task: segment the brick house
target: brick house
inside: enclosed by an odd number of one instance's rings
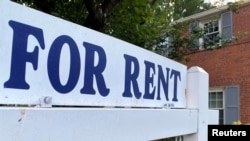
[[[198,52],[192,54],[188,54],[187,57],[190,58],[190,62],[183,63],[189,67],[194,66],[199,66],[209,73],[209,109],[219,109],[219,124],[232,124],[233,121],[239,120],[243,123],[250,123],[250,1],[246,0],[239,8],[239,13],[235,13],[230,11],[227,6],[216,8],[187,17],[181,20],[191,20],[196,22],[199,27],[204,27],[210,23],[209,31],[206,33],[209,38],[213,40],[216,35],[224,33],[226,35],[223,37],[230,39],[236,37],[241,34],[243,34],[243,38],[231,43],[220,49],[216,49],[212,51],[204,50],[201,46]],[[198,40],[199,43],[207,41],[203,38]]]

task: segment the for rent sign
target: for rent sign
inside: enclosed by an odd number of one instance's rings
[[[52,97],[52,105],[79,105],[102,106],[128,106],[151,107],[162,107],[166,104],[178,108],[185,107],[185,92],[187,67],[181,64],[126,42],[120,40],[86,28],[43,13],[9,1],[0,1],[0,7],[1,11],[0,16],[0,86],[0,103],[11,104],[35,104],[39,103],[39,98],[46,96]]]

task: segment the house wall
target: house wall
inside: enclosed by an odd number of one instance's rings
[[[186,56],[191,59],[189,60],[191,61],[183,63],[189,67],[194,66],[200,66],[209,73],[209,84],[210,88],[217,87],[221,87],[233,85],[238,85],[240,89],[240,120],[244,123],[250,123],[250,11],[250,5],[246,5],[240,9],[238,14],[234,13],[233,16],[233,32],[234,36],[244,35],[240,40],[220,49],[218,49],[211,51],[200,51]]]

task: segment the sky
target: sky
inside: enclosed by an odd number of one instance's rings
[[[239,0],[203,0],[205,1],[203,2],[211,2],[211,4],[213,4],[217,2],[218,3],[220,1],[222,2],[223,1],[223,4],[225,4],[229,2],[235,2]]]

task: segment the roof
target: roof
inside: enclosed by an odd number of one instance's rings
[[[212,15],[217,14],[215,13],[220,13],[224,11],[228,10],[229,6],[228,5],[224,5],[224,6],[213,8],[199,13],[183,18],[180,19],[175,21],[176,23],[180,22],[184,22],[185,21],[198,19]],[[242,4],[241,3],[241,7],[245,6],[250,4],[250,0],[244,0]]]

